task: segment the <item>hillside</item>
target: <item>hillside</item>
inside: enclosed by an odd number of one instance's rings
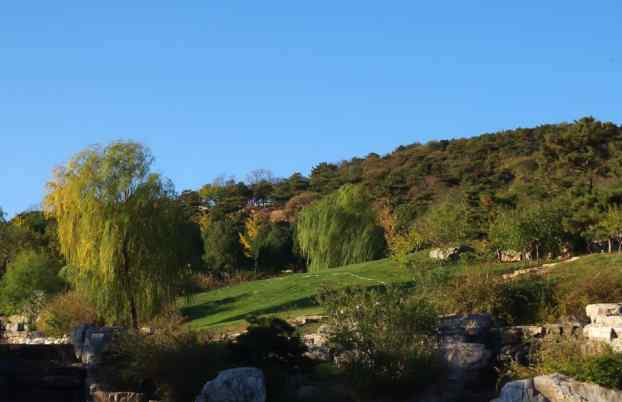
[[[237,328],[246,326],[245,319],[257,315],[275,315],[286,318],[290,318],[321,313],[321,309],[317,304],[315,298],[323,288],[337,289],[349,286],[369,286],[389,284],[407,285],[412,284],[413,274],[388,259],[325,270],[320,272],[292,274],[263,280],[253,281],[193,295],[189,303],[181,302],[181,312],[192,320],[188,323],[191,328],[199,330],[219,328]],[[456,273],[469,268],[469,264],[455,264],[449,263],[436,269]],[[485,264],[494,272],[506,272],[512,270],[521,265],[513,264]]]
[[[263,280],[244,283],[194,295],[190,303],[180,302],[180,311],[190,319],[189,326],[196,330],[236,330],[245,327],[247,318],[257,315],[274,315],[284,318],[291,318],[322,313],[322,308],[316,304],[315,297],[325,286],[334,289],[350,286],[371,286],[382,284],[412,285],[413,277],[412,273],[404,270],[388,259],[332,269],[317,273],[294,274]],[[581,257],[574,261],[562,262],[548,268],[546,279],[559,284],[561,294],[579,309],[590,303],[607,300],[617,294],[602,294],[617,279],[622,279],[622,255],[594,254]],[[450,276],[479,268],[496,275],[512,272],[524,266],[520,264],[481,263],[477,264],[459,263],[448,263],[439,266],[436,270]],[[603,283],[608,286],[598,289],[599,284]],[[536,277],[524,276],[528,280]]]

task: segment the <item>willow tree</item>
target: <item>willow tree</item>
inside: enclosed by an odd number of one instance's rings
[[[383,230],[377,222],[377,218],[370,199],[363,187],[354,185],[345,185],[338,190],[305,208],[299,213],[296,229],[296,237],[302,254],[307,258],[310,271],[367,261],[382,257],[386,249]]]
[[[183,235],[187,228],[185,216],[169,181],[150,171],[153,159],[149,151],[139,144],[131,142],[117,142],[105,147],[91,147],[77,154],[67,165],[56,170],[52,181],[48,182],[48,192],[44,201],[46,212],[57,219],[60,248],[71,268],[68,276],[75,287],[86,292],[107,320],[117,322],[129,322],[136,328],[140,320],[149,319],[178,296],[189,270],[190,252]]]

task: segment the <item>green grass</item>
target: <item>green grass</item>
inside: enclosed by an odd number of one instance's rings
[[[390,260],[386,259],[337,268],[329,269],[319,272],[295,274],[239,284],[194,295],[189,303],[181,302],[180,311],[190,319],[189,327],[198,330],[234,331],[245,327],[247,318],[257,315],[275,315],[285,319],[321,313],[322,309],[316,302],[316,296],[324,287],[339,288],[350,286],[370,286],[388,284],[408,285],[413,283],[413,274]],[[469,267],[464,264],[449,263],[444,266],[437,266],[436,270],[450,274]],[[497,272],[505,272],[517,268],[517,264],[486,264]]]

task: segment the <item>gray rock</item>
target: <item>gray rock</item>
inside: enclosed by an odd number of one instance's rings
[[[595,384],[579,382],[571,378],[558,374],[542,376],[533,378],[535,389],[552,402],[582,402],[586,401],[591,402],[618,402],[622,401],[622,391],[608,389]]]
[[[446,362],[451,371],[467,371],[480,370],[489,367],[490,363],[491,363],[492,353],[485,345],[477,343],[451,343],[449,344],[443,345],[443,355]]]
[[[265,378],[262,371],[256,368],[239,368],[222,371],[215,379],[206,383],[195,402],[265,402],[266,398]]]
[[[622,391],[609,389],[593,384],[580,382],[568,377],[558,374],[552,374],[550,375],[540,376],[530,379],[511,382],[505,385],[502,389],[499,397],[491,402],[617,402],[622,401]]]
[[[72,331],[71,339],[76,357],[83,363],[92,365],[96,363],[111,341],[114,333],[117,329],[110,327],[98,327],[91,325],[83,324]]]
[[[461,253],[473,251],[472,247],[465,245],[461,245],[456,247],[438,248],[431,249],[429,253],[429,258],[443,261],[450,260],[454,260],[458,258]]]
[[[496,399],[491,402],[550,402],[535,389],[533,378],[524,380],[515,381],[505,384],[501,391],[499,398]]]

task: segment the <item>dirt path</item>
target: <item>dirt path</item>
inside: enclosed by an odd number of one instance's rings
[[[544,264],[540,266],[536,267],[529,268],[517,270],[511,273],[505,274],[502,276],[504,280],[513,280],[526,275],[544,275],[550,272],[554,268],[560,265],[567,263],[577,261],[582,257],[576,256],[571,258],[557,262],[553,263]]]

